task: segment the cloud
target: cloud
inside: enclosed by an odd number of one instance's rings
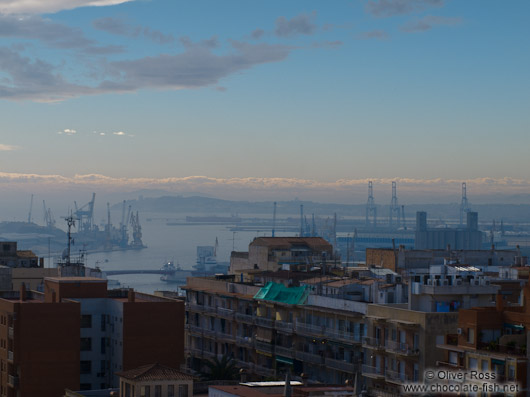
[[[93,20],[93,27],[99,30],[112,34],[135,38],[142,35],[148,39],[159,44],[169,44],[174,42],[175,38],[170,34],[165,34],[159,31],[151,29],[147,27],[136,26],[130,25],[121,19],[109,17]]]
[[[313,12],[311,15],[303,14],[296,16],[289,20],[282,16],[277,18],[276,23],[275,34],[280,37],[292,37],[298,35],[311,35],[315,33],[317,29],[317,25],[313,21],[317,15]]]
[[[456,25],[461,23],[461,19],[456,17],[450,17],[430,16],[430,15],[414,21],[411,21],[405,25],[400,28],[401,31],[409,33],[423,32],[431,29],[436,26],[440,26],[442,25],[449,26]]]
[[[73,135],[77,133],[77,131],[72,129],[64,129],[63,131],[59,131],[58,134]]]
[[[18,149],[18,147],[12,145],[0,144],[0,151],[13,151]]]
[[[12,38],[32,40],[37,40],[51,47],[65,49],[74,49],[95,55],[98,54],[106,54],[123,52],[123,47],[119,46],[99,46],[92,40],[86,38],[80,29],[71,27],[51,21],[36,15],[26,16],[4,15],[0,15],[0,38]]]
[[[376,17],[388,17],[413,13],[416,12],[420,12],[431,7],[440,7],[444,5],[444,0],[370,0],[365,6],[366,11]]]
[[[107,6],[125,3],[132,0],[0,0],[0,13],[5,14],[37,14],[54,13],[58,11],[90,6]]]
[[[380,30],[372,30],[374,31],[370,31],[364,32],[357,36],[357,38],[362,39],[377,39],[381,40],[388,39],[389,37],[388,33],[384,31]]]
[[[215,54],[211,51],[217,38],[213,38],[197,43],[189,41],[184,51],[176,54],[166,54],[130,60],[111,62],[104,65],[105,79],[101,78],[92,86],[73,84],[66,80],[60,72],[59,67],[41,60],[22,56],[12,49],[0,46],[0,69],[6,76],[0,83],[0,99],[19,100],[29,100],[41,102],[49,102],[60,101],[83,95],[132,92],[142,89],[155,89],[172,90],[216,86],[221,79],[265,63],[279,62],[285,59],[295,47],[276,44],[272,45],[263,43],[255,44],[233,41],[229,50],[222,54]]]
[[[152,57],[147,57],[130,61],[121,61],[110,63],[109,66],[115,73],[120,75],[121,79],[117,81],[107,81],[101,84],[99,90],[110,91],[133,91],[144,88],[165,89],[173,89],[198,88],[218,84],[219,80],[230,75],[253,67],[259,64],[281,61],[286,58],[293,48],[281,45],[257,44],[251,44],[243,42],[231,41],[233,52],[222,55],[216,55],[209,49],[199,46],[188,47],[185,52],[174,55],[164,54]]]
[[[251,34],[252,39],[258,40],[259,39],[265,34],[265,31],[262,29],[255,29]]]

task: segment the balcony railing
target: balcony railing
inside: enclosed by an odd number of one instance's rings
[[[346,372],[351,373],[357,372],[359,368],[356,364],[350,363],[346,361],[342,360],[338,360],[330,358],[326,358],[325,361],[325,365],[330,368]]]
[[[389,382],[400,384],[405,384],[403,383],[411,382],[411,379],[403,373],[398,373],[400,372],[390,370],[386,370],[385,375],[385,380]]]
[[[12,327],[8,327],[8,337],[12,339],[13,339],[14,335],[14,328],[11,326]]]
[[[254,368],[254,372],[258,374],[259,375],[267,377],[272,377],[276,374],[275,373],[274,369],[269,368],[259,365],[255,365]]]
[[[364,376],[380,378],[384,378],[385,377],[384,370],[380,368],[367,365],[362,365],[362,375]]]
[[[303,335],[314,336],[321,336],[325,335],[325,327],[323,326],[318,326],[297,321],[296,324],[296,332]]]
[[[409,356],[420,354],[418,349],[413,349],[407,344],[394,341],[386,341],[386,350],[392,351],[392,352]]]
[[[258,350],[272,354],[273,350],[273,345],[270,343],[265,342],[261,341],[255,341],[255,349]]]
[[[325,329],[325,334],[330,336],[328,337],[330,338],[337,339],[345,341],[352,343],[361,343],[361,334],[359,333],[352,332],[341,330],[337,330],[326,328]]]
[[[225,308],[217,308],[217,312],[219,316],[231,319],[233,319],[234,315],[234,310]]]
[[[232,334],[219,332],[219,333],[216,334],[217,339],[223,340],[225,341],[229,341],[231,342],[236,340],[235,336],[233,335]]]
[[[12,361],[10,362],[14,361],[14,352],[12,351],[8,351],[8,361]]]
[[[265,317],[256,317],[256,324],[259,326],[270,328],[273,328],[273,320]]]
[[[319,365],[323,365],[324,363],[324,359],[321,355],[308,352],[304,352],[298,351],[295,354],[297,360],[299,360],[305,362]]]
[[[203,335],[206,337],[214,338],[216,336],[217,332],[213,330],[207,329],[202,329]]]
[[[8,386],[15,387],[19,384],[18,383],[19,379],[18,376],[10,375],[8,375]]]
[[[370,337],[363,337],[362,342],[363,347],[365,347],[374,349],[385,349],[385,344],[384,346],[385,341],[383,339]]]
[[[275,354],[278,355],[289,358],[294,358],[294,352],[292,348],[289,348],[281,346],[276,345],[275,348]]]
[[[293,323],[290,322],[278,321],[278,319],[275,323],[275,329],[281,331],[289,333],[293,333],[294,329]]]
[[[241,313],[236,313],[235,316],[236,320],[239,321],[251,324],[254,322],[255,317],[252,315],[245,314]]]
[[[249,337],[245,337],[237,336],[236,339],[237,344],[241,346],[252,347],[254,347],[254,343],[253,338]]]
[[[187,331],[194,334],[199,334],[200,336],[203,332],[203,328],[196,325],[187,324],[186,329],[187,327]]]
[[[188,303],[186,304],[186,308],[188,311],[195,312],[204,312],[205,310],[205,306],[196,304]]]

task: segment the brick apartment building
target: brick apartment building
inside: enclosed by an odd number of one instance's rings
[[[32,291],[0,292],[0,396],[57,396],[62,394],[66,388],[73,390],[85,390],[118,387],[118,378],[114,373],[157,362],[178,369],[183,360],[184,346],[184,304],[180,301],[124,290],[107,291],[106,280],[86,277],[45,278],[45,293]]]

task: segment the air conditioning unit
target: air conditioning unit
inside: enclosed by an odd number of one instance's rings
[[[462,328],[457,328],[457,334],[459,335],[463,334],[463,332]]]

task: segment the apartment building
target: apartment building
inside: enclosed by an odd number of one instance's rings
[[[359,371],[362,358],[360,347],[364,332],[363,315],[366,310],[366,303],[315,295],[311,295],[309,286],[289,287],[281,283],[268,282],[264,287],[236,282],[237,277],[230,278],[189,278],[186,286],[187,296],[187,344],[188,366],[199,371],[203,360],[226,355],[232,357],[240,368],[244,368],[253,379],[281,378],[289,369],[298,375],[304,373],[311,379],[327,383],[343,383],[347,380],[353,380]]]
[[[4,292],[0,296],[0,330],[5,336],[2,362],[1,391],[5,390],[7,395],[23,395],[56,396],[66,388],[73,390],[101,389],[118,386],[118,378],[114,373],[155,362],[178,368],[183,361],[184,345],[184,302],[123,290],[107,291],[107,280],[85,277],[45,278],[44,293],[30,292],[31,299],[27,299],[24,286],[18,294]],[[61,385],[62,389],[58,393],[55,385]]]
[[[17,242],[0,242],[0,266],[17,267],[43,267],[43,257],[40,262],[39,259],[32,251],[28,250],[18,250],[18,246]]]
[[[437,364],[456,370],[461,369],[475,370],[483,372],[494,372],[496,376],[496,382],[500,384],[507,382],[519,385],[519,393],[505,391],[505,395],[527,395],[528,389],[528,378],[530,374],[529,357],[527,345],[529,339],[530,321],[530,287],[528,283],[524,288],[522,305],[506,306],[507,302],[500,293],[496,297],[496,305],[492,307],[476,307],[460,310],[458,317],[458,327],[456,332],[448,335],[443,343],[438,345],[446,355]]]
[[[230,268],[230,274],[241,274],[266,271],[276,271],[283,268],[287,268],[290,270],[297,268],[303,268],[307,270],[317,264],[333,259],[333,246],[321,237],[259,237],[249,244],[249,249],[248,253],[235,252],[231,255]]]
[[[367,334],[362,345],[365,350],[362,372],[368,392],[384,396],[400,395],[402,384],[412,382],[422,382],[424,370],[435,367],[438,361],[443,361],[444,353],[435,346],[443,343],[446,334],[455,333],[457,329],[459,309],[470,308],[476,304],[492,305],[492,299],[499,290],[499,286],[491,284],[488,279],[474,271],[472,275],[463,276],[457,273],[441,274],[434,274],[411,280],[409,287],[409,300],[407,304],[368,304],[365,320]],[[462,272],[467,273],[466,268],[462,268]]]

